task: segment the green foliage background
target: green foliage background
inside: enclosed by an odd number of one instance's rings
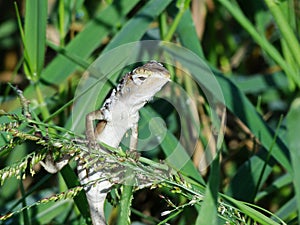
[[[133,192],[133,203],[128,205],[127,216],[141,224],[223,224],[227,222],[231,224],[299,224],[300,195],[299,164],[300,141],[298,134],[300,128],[299,105],[300,70],[299,18],[300,6],[299,1],[284,1],[266,0],[262,1],[192,0],[148,0],[91,1],[77,0],[59,1],[32,0],[28,1],[0,1],[0,47],[1,51],[0,78],[1,114],[8,112],[20,115],[21,107],[15,93],[8,82],[24,90],[25,97],[31,101],[31,107],[38,120],[53,126],[47,131],[54,136],[63,134],[69,128],[70,114],[74,93],[84,70],[100,55],[120,45],[135,41],[152,39],[170,41],[191,50],[206,62],[214,72],[223,92],[227,109],[227,127],[220,155],[213,162],[208,171],[201,176],[197,169],[197,164],[190,160],[182,173],[184,178],[193,188],[203,194],[203,199],[194,204],[192,195],[185,195],[183,190],[177,190],[174,183],[151,190],[146,189]],[[78,185],[78,181],[71,167],[66,167],[57,175],[50,175],[36,166],[36,174],[20,181],[14,177],[6,180],[0,188],[0,214],[4,215]],[[39,204],[0,223],[39,224],[87,224],[88,211],[82,196],[72,196],[63,200]],[[1,132],[0,169],[7,168],[38,149],[34,143],[28,141],[9,149],[7,133]],[[155,154],[147,156],[154,162],[166,157],[177,143],[176,133],[180,130],[178,118],[171,111],[169,115],[161,115],[171,125],[167,139]],[[198,107],[200,118],[211,122],[205,100],[201,101],[201,90],[191,90],[189,80],[175,74],[172,79],[192,94]],[[107,204],[106,212],[111,224],[127,224],[117,219],[120,209]],[[143,113],[144,118],[156,117],[158,112],[154,102],[153,108]],[[198,141],[204,145],[207,141],[207,134],[201,133]],[[0,122],[4,124],[10,121],[2,115]],[[222,210],[221,199],[226,202],[227,207]],[[117,190],[111,197],[116,201],[118,195]],[[224,209],[232,219],[224,217]],[[161,216],[162,212],[171,211],[165,216]],[[108,82],[106,92],[112,87]],[[66,129],[56,129],[53,125]]]

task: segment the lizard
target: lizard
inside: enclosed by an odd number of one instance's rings
[[[112,91],[110,95],[104,102],[103,106],[98,110],[88,113],[86,117],[86,138],[93,147],[95,143],[104,143],[114,148],[118,147],[123,137],[128,130],[131,130],[131,137],[129,146],[130,150],[135,150],[137,146],[138,131],[139,111],[170,79],[170,73],[162,64],[152,60],[128,73],[123,77],[118,85]],[[108,180],[102,179],[109,171],[94,170],[95,167],[85,168],[83,163],[79,163],[77,167],[79,179],[82,185],[87,187],[85,190],[90,210],[93,225],[106,225],[104,213],[104,203],[106,196],[113,184]],[[102,180],[92,185],[85,185],[94,180]],[[97,149],[100,153],[106,150],[100,147]],[[101,121],[94,127],[94,120]]]

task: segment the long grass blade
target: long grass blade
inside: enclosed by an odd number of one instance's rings
[[[28,77],[34,81],[38,80],[41,74],[44,64],[45,47],[46,35],[47,11],[47,6],[48,2],[45,0],[33,0],[31,1],[26,1],[26,12],[24,34],[25,32],[25,38],[24,47],[26,52],[25,57],[26,64],[25,65],[25,71]]]
[[[202,207],[200,213],[197,218],[196,224],[199,225],[206,225],[209,220],[209,224],[214,225],[220,224],[218,222],[218,199],[219,183],[220,177],[219,156],[217,156],[213,161],[211,168],[211,173],[210,171],[209,180],[206,189],[206,191]]]
[[[299,168],[300,156],[300,145],[299,132],[298,134],[300,127],[300,98],[296,98],[298,99],[295,99],[291,106],[290,110],[287,116],[287,125],[288,131],[287,135],[289,148],[291,153],[291,157],[293,169],[293,182],[296,195],[297,206],[298,210],[298,215],[300,215],[300,172]],[[298,216],[298,222],[300,225],[300,216]]]
[[[266,0],[263,2],[265,2],[273,16],[279,29],[280,29],[282,37],[284,38],[287,45],[294,58],[298,65],[299,68],[300,66],[300,57],[299,59],[300,46],[299,42],[296,37],[291,28],[286,18],[282,12],[280,8],[280,2],[272,0]]]
[[[178,25],[177,29],[178,35],[183,46],[189,49],[202,58],[204,57],[202,46],[201,46],[196,32],[194,23],[192,17],[191,12],[188,8],[184,13]]]

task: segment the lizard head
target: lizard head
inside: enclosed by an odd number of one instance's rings
[[[158,79],[162,80],[166,80],[166,82],[168,81],[170,77],[170,73],[169,72],[162,64],[157,62],[153,60],[151,60],[151,61],[142,66],[138,67],[131,72],[131,78],[133,82],[137,85],[141,85],[146,81],[155,80],[157,81]]]
[[[122,94],[120,95],[126,96],[126,95],[130,96],[132,102],[136,102],[136,104],[149,101],[170,79],[170,73],[162,64],[153,60],[139,67],[138,67],[131,72],[126,75],[121,83],[122,83],[121,87],[117,87]]]

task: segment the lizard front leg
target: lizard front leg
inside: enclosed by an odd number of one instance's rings
[[[96,140],[95,130],[94,125],[94,121],[97,120],[105,120],[102,110],[97,110],[93,112],[88,113],[86,117],[86,133],[85,131],[86,138],[88,141],[95,142]]]

